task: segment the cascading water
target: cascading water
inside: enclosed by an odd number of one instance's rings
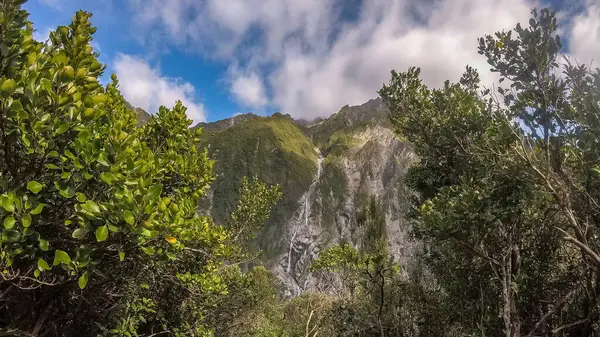
[[[311,212],[311,204],[314,199],[313,196],[321,175],[323,158],[319,150],[320,149],[315,149],[319,155],[317,162],[317,172],[307,192],[301,198],[303,205],[300,207],[296,216],[292,223],[294,224],[294,231],[290,241],[289,249],[287,259],[286,273],[294,282],[294,291],[297,296],[301,290],[295,279],[293,267],[292,258],[294,247],[298,233],[303,223],[305,229],[308,229]]]

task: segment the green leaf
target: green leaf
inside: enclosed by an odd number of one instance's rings
[[[119,259],[122,263],[123,260],[124,262],[125,254],[121,246],[119,246],[118,249]]]
[[[2,196],[0,199],[0,203],[3,208],[8,212],[13,212],[15,211],[15,207],[14,202],[12,199],[7,196]]]
[[[123,213],[124,220],[130,225],[133,225],[135,221],[132,212],[129,210],[125,210]]]
[[[4,227],[8,229],[10,229],[14,227],[16,221],[15,221],[14,217],[10,216],[9,216],[4,219]]]
[[[32,219],[31,215],[27,214],[25,214],[22,218],[21,220],[23,227],[27,228],[28,227],[29,227],[32,221]]]
[[[100,208],[97,203],[92,200],[87,200],[82,206],[83,209],[89,212],[94,213],[100,213]]]
[[[144,289],[149,289],[150,288],[148,284],[140,284],[140,287]]]
[[[47,270],[51,270],[51,268],[45,260],[40,258],[37,262],[38,268],[41,271]]]
[[[152,247],[141,247],[142,251],[148,255],[153,255],[154,253],[154,248]]]
[[[155,199],[159,197],[160,197],[163,188],[162,184],[158,183],[156,184],[154,184],[149,190],[149,191],[148,195],[150,199]]]
[[[44,186],[40,183],[36,181],[29,181],[27,185],[27,188],[32,192],[35,194],[39,193],[43,187]]]
[[[76,200],[81,203],[85,202],[87,198],[86,197],[83,193],[77,192],[76,195]]]
[[[39,269],[35,269],[34,271],[34,275],[36,279],[37,278],[39,277],[41,273]]]
[[[59,191],[59,194],[65,198],[68,198],[66,199],[73,197],[75,194],[74,188],[68,187],[67,188]]]
[[[32,210],[31,210],[30,214],[35,215],[40,214],[42,211],[45,205],[46,204],[40,203],[38,203],[36,207]]]
[[[88,274],[86,271],[78,280],[78,284],[80,289],[84,289],[86,286],[88,282]]]
[[[69,264],[71,261],[71,259],[69,255],[64,251],[56,249],[55,254],[53,265],[57,265],[61,263],[65,264]]]
[[[153,236],[152,235],[151,231],[145,228],[143,228],[140,234],[143,236],[149,237]]]
[[[76,239],[81,239],[85,237],[87,233],[87,230],[84,228],[78,228],[72,233],[72,237]]]
[[[58,135],[59,135],[67,131],[69,127],[69,124],[67,123],[63,123],[55,130],[55,134]]]
[[[106,183],[110,185],[114,179],[114,175],[112,173],[108,172],[102,172],[100,175],[101,180],[102,180]]]
[[[98,242],[101,242],[106,240],[108,236],[108,230],[107,226],[101,226],[96,229],[96,238]]]
[[[47,240],[39,239],[39,246],[42,251],[47,251],[49,248],[49,244]]]
[[[80,131],[78,135],[78,139],[82,142],[87,142],[91,135],[89,130],[88,129],[84,129]]]

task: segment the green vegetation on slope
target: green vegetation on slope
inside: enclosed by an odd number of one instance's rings
[[[287,222],[297,207],[297,201],[308,188],[316,173],[318,156],[310,140],[291,119],[281,115],[277,115],[270,117],[257,117],[217,132],[208,133],[202,136],[201,146],[208,148],[210,157],[216,160],[215,167],[216,179],[213,185],[213,215],[216,221],[225,221],[232,210],[238,197],[238,189],[244,176],[255,176],[269,184],[279,184],[284,194],[282,199],[274,210],[272,216],[261,237],[264,241],[262,246],[269,252],[269,243],[281,234],[279,224]]]
[[[258,180],[243,179],[248,174],[282,186],[287,198],[262,239],[277,240],[277,225],[287,220],[315,175],[317,155],[305,131],[309,129],[331,156],[318,190],[334,202],[342,199],[347,182],[337,159],[352,148],[351,131],[377,120],[374,115],[355,116],[367,108],[351,109],[308,129],[298,127],[287,115],[251,119],[206,133],[202,141],[217,161],[216,211],[223,222],[217,226],[210,217],[198,216],[197,204],[213,180],[211,160],[198,147],[200,129],[192,129],[180,101],[171,110],[163,107],[139,128],[136,114],[120,95],[116,75],[106,87],[97,82],[104,69],[90,45],[94,31],[89,13],[78,11],[69,26],[59,26],[45,43],[35,42],[22,0],[4,0],[0,9],[0,299],[0,335],[46,337],[107,336],[246,336],[261,337],[372,336],[427,337],[506,336],[595,337],[600,329],[600,70],[566,64],[564,76],[557,76],[559,47],[555,12],[533,10],[528,27],[481,38],[479,48],[496,73],[513,86],[499,89],[504,104],[492,100],[489,91],[479,93],[479,74],[469,66],[458,84],[447,82],[438,90],[423,85],[418,67],[403,73],[392,72],[391,82],[380,90],[397,133],[410,141],[421,161],[411,168],[406,182],[414,194],[410,216],[414,235],[426,245],[412,264],[400,265],[389,250],[384,201],[369,197],[356,216],[357,230],[365,236],[357,247],[342,243],[323,250],[310,269],[338,277],[343,285],[339,293],[305,293],[290,301],[281,300],[273,274],[260,266],[243,272],[240,265],[253,260],[242,247],[265,222],[280,192]],[[366,158],[376,151],[376,142],[368,142],[355,155]],[[361,168],[362,179],[371,173],[367,164]]]
[[[331,142],[336,132],[350,133],[354,131],[378,124],[390,126],[388,115],[389,112],[379,97],[359,106],[345,106],[338,112],[332,115],[328,118],[313,125],[309,126],[311,137],[315,145],[322,149],[326,148]]]

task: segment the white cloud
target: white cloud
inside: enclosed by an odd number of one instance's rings
[[[439,86],[447,79],[457,81],[468,64],[478,69],[484,83],[492,83],[496,77],[490,73],[485,58],[477,53],[477,38],[504,29],[512,29],[518,22],[527,23],[531,8],[542,7],[537,0],[362,0],[362,6],[353,6],[355,20],[343,20],[340,8],[341,0],[207,0],[202,2],[190,0],[171,0],[168,7],[163,0],[128,0],[136,13],[135,21],[141,31],[150,31],[147,37],[163,34],[168,38],[160,40],[183,46],[196,48],[203,56],[220,59],[243,68],[237,72],[230,72],[230,90],[240,102],[249,105],[260,103],[270,97],[269,103],[298,118],[310,118],[329,115],[345,104],[360,104],[376,96],[376,92],[389,78],[391,68],[402,72],[412,65],[421,67],[424,80],[428,85]],[[587,0],[587,9],[573,26],[572,54],[586,61],[600,54],[599,10],[592,0]],[[262,80],[256,74],[263,74]]]
[[[233,77],[230,90],[231,92],[239,103],[244,106],[259,108],[267,104],[268,102],[265,88],[261,78],[255,73],[246,74],[237,72],[231,77]]]
[[[121,91],[124,97],[133,105],[141,108],[150,113],[158,112],[159,106],[163,105],[170,108],[174,106],[177,100],[181,100],[183,104],[187,107],[187,116],[195,122],[201,122],[205,120],[204,106],[195,99],[195,89],[190,83],[177,79],[161,76],[159,71],[153,68],[144,60],[134,56],[123,54],[118,54],[114,63],[114,70],[119,79]]]
[[[600,3],[595,3],[591,0],[588,0],[586,9],[573,17],[568,38],[570,46],[570,55],[575,58],[578,63],[600,68]]]
[[[43,42],[47,41],[50,37],[50,34],[53,30],[49,28],[44,28],[46,29],[41,29],[35,30],[32,36],[34,40],[38,41],[39,42]]]

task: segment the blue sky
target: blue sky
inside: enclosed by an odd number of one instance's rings
[[[24,6],[30,13],[39,39],[46,39],[49,30],[68,23],[77,9],[93,12],[92,23],[98,27],[93,46],[100,52],[100,60],[108,66],[106,77],[115,72],[119,77],[123,94],[132,104],[154,113],[160,104],[171,105],[180,98],[188,108],[188,115],[196,121],[212,121],[251,111],[260,114],[270,114],[277,111],[308,119],[328,116],[346,104],[357,105],[377,96],[376,92],[388,79],[390,69],[404,70],[412,65],[420,66],[426,83],[437,87],[446,79],[457,80],[468,63],[479,69],[484,82],[493,83],[496,79],[488,71],[485,60],[477,54],[477,37],[503,29],[510,29],[518,22],[527,23],[530,8],[543,5],[538,0],[101,0],[29,0]],[[583,63],[600,59],[600,0],[551,0],[551,6],[563,8],[561,37],[569,43],[565,53]]]

